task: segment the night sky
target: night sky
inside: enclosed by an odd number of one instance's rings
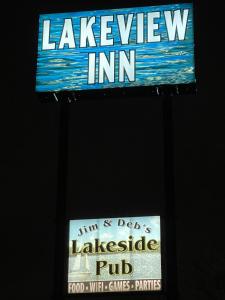
[[[4,288],[6,296],[1,299],[25,299],[44,300],[52,299],[54,287],[54,269],[56,214],[56,204],[58,189],[59,131],[59,103],[42,104],[35,93],[35,79],[38,13],[55,12],[144,5],[152,5],[155,1],[113,1],[110,5],[92,1],[66,1],[55,3],[51,1],[32,1],[18,4],[11,16],[3,12],[8,23],[4,31],[7,56],[2,57],[2,62],[5,68],[2,94],[1,157],[1,205],[1,224],[2,248],[7,252],[2,258],[2,265],[6,267]],[[177,278],[178,293],[181,300],[218,299],[225,299],[225,244],[224,240],[225,216],[224,210],[225,188],[225,138],[224,47],[223,15],[224,3],[220,1],[195,1],[196,57],[197,95],[177,96],[172,97],[173,116],[175,203]],[[164,181],[163,104],[163,97],[151,97],[147,94],[143,95],[93,98],[89,96],[68,106],[68,163],[66,181],[66,205],[68,218],[138,215],[150,215],[156,213],[165,213]],[[135,299],[151,299],[149,295],[134,294],[120,297]],[[152,297],[152,299],[166,299],[165,297]],[[103,294],[104,298],[116,298]],[[99,295],[91,299],[101,299]]]

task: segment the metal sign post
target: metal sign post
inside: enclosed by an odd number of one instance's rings
[[[165,243],[166,245],[166,288],[167,300],[174,300],[178,299],[177,274],[177,266],[176,243],[176,218],[175,201],[174,168],[174,141],[173,118],[173,101],[172,97],[168,94],[163,97],[163,116],[164,138],[164,171],[165,211],[165,217],[166,231],[165,235],[166,239]]]
[[[64,292],[65,284],[64,285],[65,277],[65,251],[67,242],[67,238],[66,217],[66,206],[67,184],[67,178],[68,156],[68,103],[58,103],[58,110],[59,126],[58,133],[59,131],[58,140],[58,195],[56,203],[56,210],[55,243],[55,258],[54,281],[54,291],[53,300],[62,300]]]

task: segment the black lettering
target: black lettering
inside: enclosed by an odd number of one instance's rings
[[[125,225],[125,221],[123,219],[119,219],[118,222],[118,226],[124,226]]]
[[[156,250],[159,246],[156,240],[149,240],[147,244],[148,249],[151,250]]]
[[[140,229],[140,226],[138,222],[136,222],[134,226],[135,229]]]
[[[82,252],[78,250],[80,249],[77,250],[77,241],[76,240],[72,240],[72,252],[73,254],[80,253]]]
[[[133,270],[132,265],[124,260],[122,260],[122,274],[128,274],[132,273]]]
[[[108,252],[115,252],[116,250],[116,249],[112,247],[116,246],[116,242],[112,241],[111,241],[107,243],[106,248]]]
[[[118,276],[119,272],[119,264],[109,264],[109,274],[112,275],[116,275],[117,274]]]
[[[151,231],[152,230],[148,227],[146,227],[145,230],[146,233],[150,233]]]
[[[95,239],[95,252],[98,253],[106,252],[106,250],[104,246],[105,242],[100,242],[99,244],[99,239]]]
[[[122,249],[118,249],[118,252],[123,252],[127,251],[127,242],[125,241],[119,241],[118,244],[119,247],[123,249],[121,250]]]
[[[81,228],[78,230],[80,231],[78,235],[79,236],[83,235],[83,232]]]
[[[107,263],[107,261],[96,261],[96,275],[100,275],[100,273],[101,269],[106,267]]]
[[[145,249],[145,236],[142,236],[141,239],[136,241],[134,246],[135,248],[135,250],[140,251],[144,251]]]
[[[127,225],[128,228],[132,228],[133,223],[132,222],[128,222]]]
[[[92,243],[85,243],[83,248],[82,251],[84,253],[93,253],[93,247]]]

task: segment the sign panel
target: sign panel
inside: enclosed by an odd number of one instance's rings
[[[154,6],[78,12],[47,14],[40,14],[36,82],[36,92],[69,91],[127,87],[182,84],[187,84],[195,82],[194,61],[193,16],[193,7],[191,3]]]
[[[68,272],[68,294],[74,294],[79,293],[114,292],[143,291],[161,291],[161,273],[160,216],[146,216],[144,217],[134,217],[79,220],[71,220],[69,226],[69,249]]]

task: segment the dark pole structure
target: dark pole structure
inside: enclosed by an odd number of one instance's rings
[[[164,204],[165,232],[164,236],[165,240],[165,250],[166,254],[165,263],[165,272],[164,285],[166,297],[167,300],[178,300],[177,265],[176,240],[176,219],[174,169],[174,140],[173,117],[173,100],[171,95],[167,91],[163,98],[163,103],[162,107],[163,113],[163,129],[164,151]],[[55,240],[55,251],[54,274],[54,287],[53,300],[63,300],[65,288],[65,276],[66,272],[65,267],[66,265],[64,260],[66,256],[67,242],[66,202],[67,190],[68,145],[68,129],[69,103],[66,101],[61,101],[56,104],[58,107],[59,131],[58,140],[58,179],[57,190],[56,213]],[[55,94],[54,97],[58,100]]]
[[[163,117],[164,139],[164,188],[165,210],[165,225],[166,233],[165,231],[166,265],[166,295],[168,300],[178,300],[177,268],[176,237],[176,212],[175,201],[174,160],[174,147],[173,114],[173,100],[169,93],[164,96],[163,101]]]
[[[68,155],[68,103],[57,103],[58,107],[59,124],[58,149],[58,178],[57,189],[56,214],[55,239],[55,251],[54,274],[54,285],[53,300],[62,300],[63,298],[64,285],[65,273],[65,261],[64,261],[67,238],[66,229],[67,231],[66,217],[66,213],[67,177]]]

